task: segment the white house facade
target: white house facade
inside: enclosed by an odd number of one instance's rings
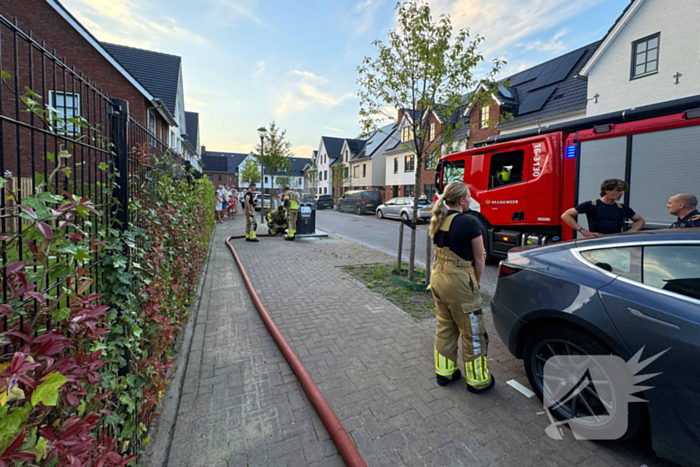
[[[318,181],[317,180],[318,189],[317,194],[333,194],[332,168],[331,166],[339,157],[345,139],[323,136],[320,141],[317,155]]]
[[[587,116],[593,116],[624,109],[668,101],[700,94],[700,3],[696,0],[635,0],[628,7],[609,32],[596,52],[579,74],[588,79],[588,95]]]

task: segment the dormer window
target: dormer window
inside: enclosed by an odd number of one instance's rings
[[[413,128],[410,126],[404,126],[402,130],[402,142],[404,142],[413,140],[414,135],[413,132]]]
[[[489,127],[490,107],[488,106],[482,106],[480,112],[480,129],[484,129]]]
[[[632,62],[631,79],[634,79],[658,73],[660,33],[644,38],[633,43],[632,48]]]

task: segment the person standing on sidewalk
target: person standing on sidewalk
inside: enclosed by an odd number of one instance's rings
[[[255,242],[259,242],[256,236],[255,228],[257,227],[255,223],[255,212],[253,200],[256,187],[256,183],[250,183],[248,190],[245,194],[244,199],[244,212],[246,219],[246,233],[245,235],[246,241]]]
[[[484,247],[481,226],[475,217],[464,213],[468,210],[471,200],[468,186],[462,182],[452,182],[445,188],[443,196],[434,208],[430,226],[430,233],[434,243],[434,257],[429,288],[434,296],[437,326],[434,344],[434,352],[437,384],[443,386],[460,379],[461,373],[458,367],[458,339],[462,334],[462,354],[466,372],[467,390],[473,393],[481,393],[490,389],[495,385],[495,378],[489,372],[487,359],[488,347],[488,337],[485,329],[479,284],[485,267]]]
[[[288,227],[286,240],[291,241],[295,240],[296,227],[299,204],[299,199],[298,194],[293,191],[288,187],[284,187],[285,194],[284,201],[284,206],[287,210]]]

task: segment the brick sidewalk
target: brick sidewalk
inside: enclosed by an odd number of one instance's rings
[[[355,442],[368,465],[487,465],[500,466],[558,465],[617,466],[666,465],[640,444],[606,445],[568,440],[556,442],[543,433],[548,422],[537,399],[527,399],[504,383],[512,378],[528,386],[522,365],[508,353],[487,319],[487,327],[491,337],[490,366],[499,383],[488,395],[476,396],[467,392],[462,383],[445,388],[436,386],[432,359],[434,320],[415,320],[353,280],[338,267],[345,265],[392,262],[391,258],[343,239],[301,239],[291,243],[275,237],[253,245],[240,240],[233,243],[260,298]],[[243,222],[237,221],[217,226],[173,441],[168,465],[290,465],[344,465],[341,458],[290,369],[254,309],[224,242],[225,236],[242,233]]]

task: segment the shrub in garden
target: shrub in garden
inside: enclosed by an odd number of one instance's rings
[[[59,173],[70,179],[70,169],[65,162],[72,156],[65,148],[47,156],[53,172],[46,178],[35,176],[36,192],[22,194],[22,199],[0,179],[1,196],[14,198],[22,220],[20,232],[4,232],[0,237],[3,262],[0,278],[6,297],[0,305],[0,467],[14,465],[63,466],[118,466],[131,464],[149,438],[143,438],[155,414],[155,409],[169,381],[176,337],[186,323],[214,222],[214,188],[208,179],[193,180],[168,155],[154,156],[141,146],[134,157],[150,161],[138,175],[130,174],[129,226],[108,225],[107,214],[115,204],[111,197],[99,210],[88,196],[77,196],[70,192],[82,182],[56,184]],[[21,100],[34,115],[48,125],[61,120],[37,103],[40,97],[30,91]],[[105,186],[94,185],[87,193],[112,194],[112,184]],[[83,119],[70,119],[74,125],[89,126]],[[109,164],[100,164],[100,168],[111,175]]]

